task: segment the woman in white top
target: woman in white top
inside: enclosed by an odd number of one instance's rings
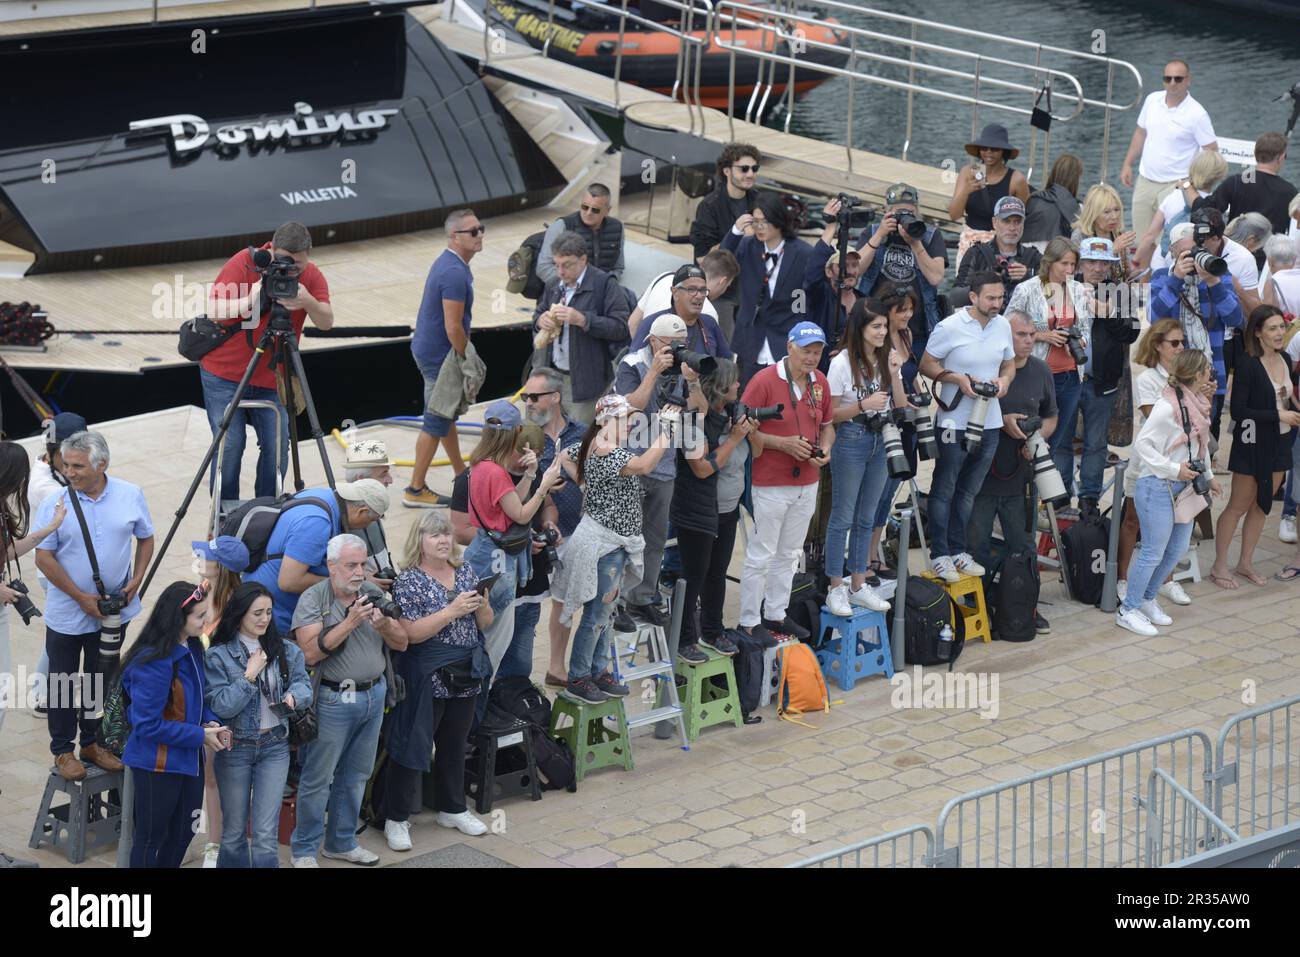
[[[1161,319],[1150,325],[1136,346],[1134,362],[1146,368],[1133,382],[1133,405],[1138,411],[1138,428],[1144,425],[1154,405],[1168,384],[1168,369],[1185,345],[1185,336],[1177,319]],[[1139,536],[1140,526],[1137,511],[1133,502],[1137,480],[1137,463],[1131,462],[1125,473],[1124,487],[1125,501],[1117,555],[1117,566],[1122,577],[1126,573]],[[1170,581],[1161,586],[1159,594],[1180,605],[1191,604],[1190,598],[1178,583]],[[1121,577],[1117,586],[1121,599],[1126,591],[1126,581]]]
[[[907,405],[899,371],[906,357],[890,347],[888,310],[874,298],[860,299],[850,311],[840,350],[832,360],[827,375],[837,436],[831,453],[832,503],[826,534],[825,570],[831,582],[826,605],[834,615],[851,616],[853,604],[884,612],[891,606],[866,583],[872,527],[888,474],[883,429],[890,411]],[[852,588],[845,586],[846,540]]]
[[[1217,150],[1202,150],[1194,158],[1187,177],[1161,201],[1148,229],[1139,242],[1133,264],[1136,269],[1144,269],[1149,266],[1153,271],[1168,266],[1169,233],[1173,226],[1190,218],[1191,206],[1196,199],[1209,195],[1228,174],[1228,163]]]
[[[1187,552],[1194,520],[1176,521],[1175,501],[1199,472],[1209,475],[1210,400],[1203,394],[1212,376],[1212,367],[1202,351],[1182,349],[1173,361],[1166,388],[1157,400],[1134,442],[1132,468],[1136,469],[1137,481],[1134,499],[1143,534],[1140,550],[1132,559],[1127,574],[1128,588],[1115,620],[1119,626],[1142,636],[1157,636],[1157,626],[1173,624],[1156,601],[1157,586]],[[1216,495],[1222,492],[1216,481],[1210,480],[1210,492]]]

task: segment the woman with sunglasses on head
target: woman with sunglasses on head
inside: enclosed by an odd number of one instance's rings
[[[130,770],[135,795],[133,809],[134,834],[130,867],[178,868],[194,835],[195,816],[202,805],[206,749],[220,753],[230,743],[230,732],[205,703],[204,649],[200,637],[207,622],[209,604],[206,586],[177,581],[168,586],[160,595],[145,626],[124,657],[119,671],[130,730],[121,759]]]
[[[1185,348],[1185,338],[1179,322],[1173,319],[1162,319],[1150,325],[1138,342],[1133,361],[1146,369],[1133,382],[1133,404],[1138,410],[1138,429],[1143,425],[1168,384],[1169,371],[1175,358]],[[1131,462],[1124,475],[1124,509],[1117,554],[1117,566],[1121,576],[1126,574],[1140,531],[1139,518],[1133,499],[1136,490],[1137,464]],[[1171,577],[1160,586],[1159,595],[1179,605],[1188,605],[1192,601],[1181,585],[1173,581]],[[1127,586],[1126,580],[1121,578],[1117,585],[1119,599],[1123,599]],[[1212,387],[1205,396],[1213,399]]]
[[[217,868],[276,868],[279,864],[277,837],[280,808],[289,770],[288,715],[311,706],[312,686],[306,672],[303,654],[294,641],[283,641],[274,624],[272,595],[260,582],[243,582],[231,597],[213,631],[205,658],[206,700],[211,711],[230,724],[231,746],[216,756],[215,766],[224,824]],[[248,833],[251,824],[251,850]]]
[[[1292,448],[1300,418],[1295,399],[1296,375],[1282,350],[1287,328],[1280,309],[1263,304],[1252,311],[1241,336],[1244,353],[1236,363],[1231,399],[1231,416],[1234,430],[1228,468],[1233,474],[1229,499],[1219,518],[1215,531],[1216,560],[1209,574],[1214,584],[1229,591],[1237,588],[1233,573],[1255,584],[1264,585],[1267,580],[1252,567],[1253,555],[1276,492],[1280,489],[1290,466]],[[1229,549],[1240,522],[1242,526],[1239,559],[1230,573],[1227,565]],[[1291,567],[1278,573],[1279,580],[1291,581],[1300,571]]]

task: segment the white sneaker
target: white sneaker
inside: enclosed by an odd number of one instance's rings
[[[1296,518],[1293,516],[1282,516],[1279,527],[1279,539],[1284,543],[1297,543],[1297,529]]]
[[[935,574],[944,581],[950,583],[955,583],[960,581],[961,576],[955,567],[953,558],[948,556],[941,556],[932,560],[932,568]]]
[[[302,868],[309,869],[319,869],[319,864],[315,857],[307,856],[309,857],[296,857],[292,858],[292,866],[296,869]]]
[[[1116,613],[1116,625],[1141,636],[1150,637],[1158,636],[1159,632],[1141,611],[1137,609],[1125,610],[1122,606]]]
[[[1172,581],[1166,583],[1159,588],[1158,595],[1165,597],[1174,603],[1181,606],[1191,605],[1192,601],[1191,597],[1185,592],[1180,583]]]
[[[327,858],[345,861],[365,866],[371,866],[377,864],[380,859],[378,855],[358,845],[347,852],[333,852],[326,850],[322,850],[322,856]]]
[[[390,848],[395,851],[410,851],[412,846],[409,833],[409,822],[398,822],[386,819],[384,829],[385,837]]]
[[[219,853],[219,844],[215,843],[206,843],[204,850],[202,867],[206,869],[215,869],[217,865]]]
[[[842,617],[851,617],[852,609],[849,603],[849,592],[848,585],[842,584],[832,588],[828,592],[826,604],[831,614]]]
[[[975,561],[971,555],[963,552],[954,557],[953,561],[956,569],[959,573],[978,577],[982,577],[986,573],[986,569]]]
[[[881,612],[889,611],[891,606],[888,601],[879,597],[871,586],[864,583],[859,589],[849,594],[849,600],[851,604],[867,608],[874,611]]]
[[[488,831],[487,826],[471,812],[467,810],[458,814],[451,814],[444,812],[438,812],[437,823],[442,826],[456,829],[469,836],[480,836]]]
[[[1161,609],[1156,600],[1153,599],[1143,603],[1140,607],[1140,612],[1153,624],[1159,626],[1167,626],[1173,624],[1173,620]]]
[[[1122,603],[1125,598],[1127,589],[1127,584],[1126,580],[1118,580],[1116,587],[1118,601]]]

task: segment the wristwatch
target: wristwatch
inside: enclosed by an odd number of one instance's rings
[[[1178,188],[1184,190],[1189,189],[1192,185],[1190,179],[1182,181],[1178,184]]]

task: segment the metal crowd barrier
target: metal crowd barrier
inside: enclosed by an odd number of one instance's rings
[[[1238,834],[1230,828],[1207,806],[1163,769],[1157,768],[1150,773],[1145,803],[1146,823],[1144,867],[1156,867],[1182,860],[1238,840]]]
[[[1213,805],[1218,815],[1231,822],[1233,829],[1245,837],[1300,821],[1300,733],[1295,724],[1300,717],[1300,695],[1236,714],[1225,723],[1218,736],[1213,777]]]
[[[936,866],[934,833],[928,826],[915,825],[834,851],[828,852],[791,866],[795,867],[872,868],[929,867]],[[924,837],[924,851],[918,856],[917,838]],[[863,863],[864,852],[870,852],[870,863]],[[900,859],[900,849],[905,842],[906,846]],[[886,859],[882,864],[882,849]]]

